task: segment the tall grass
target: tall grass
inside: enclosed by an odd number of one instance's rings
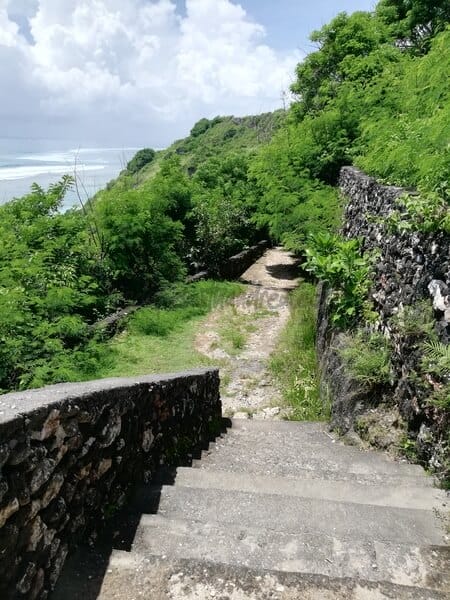
[[[316,335],[316,287],[310,283],[302,282],[298,288],[290,294],[291,314],[289,321],[280,339],[279,345],[272,358],[270,366],[273,374],[278,381],[283,393],[284,398],[288,406],[293,407],[292,419],[304,421],[315,420],[327,420],[329,416],[329,406],[325,406],[320,400],[319,395],[317,360],[315,347]]]

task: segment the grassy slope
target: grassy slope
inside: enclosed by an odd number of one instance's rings
[[[161,299],[158,306],[149,306],[141,309],[131,318],[126,331],[118,335],[104,347],[106,358],[97,377],[126,376],[179,371],[198,367],[211,365],[213,362],[195,350],[195,337],[202,329],[202,324],[211,310],[243,292],[243,285],[235,282],[217,281],[208,280],[194,284],[174,287],[173,292]]]
[[[229,116],[220,118],[216,123],[214,119],[209,129],[197,136],[190,135],[185,138],[176,141],[166,149],[157,152],[155,160],[141,169],[136,175],[130,177],[125,170],[121,173],[118,179],[110,183],[109,186],[124,183],[131,183],[135,185],[139,185],[152,178],[159,170],[162,161],[173,155],[179,156],[182,164],[188,171],[193,170],[210,158],[228,154],[229,152],[248,153],[257,149],[260,145],[269,141],[273,135],[281,126],[285,116],[283,110],[254,116],[238,117]]]

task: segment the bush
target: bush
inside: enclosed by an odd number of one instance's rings
[[[335,235],[324,233],[309,237],[309,245],[306,249],[306,258],[305,269],[330,286],[330,305],[333,322],[335,326],[345,329],[354,325],[362,318],[367,308],[367,298],[370,286],[371,263],[368,257],[362,255],[360,241],[356,239],[347,240]]]
[[[132,159],[128,162],[127,167],[127,171],[131,174],[135,174],[145,166],[153,161],[156,155],[155,150],[149,148],[145,148],[138,151]]]

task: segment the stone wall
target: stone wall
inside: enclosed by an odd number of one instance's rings
[[[42,389],[0,396],[0,599],[45,598],[55,584],[69,549],[88,534],[94,534],[108,517],[123,505],[133,486],[143,481],[149,481],[158,466],[166,462],[173,463],[197,446],[209,440],[221,425],[221,405],[219,395],[219,379],[217,370],[200,370],[177,375],[103,380],[87,383],[50,386]]]
[[[220,270],[220,276],[226,279],[234,279],[238,278],[257,260],[261,257],[270,245],[268,241],[264,240],[251,247],[228,259],[222,266]]]
[[[339,356],[339,347],[344,343],[343,334],[333,334],[328,326],[327,289],[321,289],[319,304],[319,325],[318,350],[321,357],[322,394],[332,397],[332,425],[343,432],[351,431],[359,415],[383,402],[397,408],[410,433],[417,442],[416,450],[420,459],[437,468],[448,458],[444,437],[449,425],[448,414],[427,405],[424,390],[415,374],[420,370],[421,351],[396,323],[395,315],[401,315],[404,308],[423,302],[434,308],[435,328],[440,339],[446,344],[450,340],[450,238],[444,232],[422,233],[417,231],[391,232],[383,220],[394,210],[399,208],[398,199],[404,192],[415,193],[410,190],[380,184],[374,179],[351,167],[346,167],[341,170],[340,187],[347,202],[342,231],[345,237],[362,239],[364,251],[378,250],[379,258],[376,262],[370,298],[380,318],[374,327],[385,334],[390,340],[395,377],[395,384],[387,390],[375,390],[375,395],[356,382],[346,373]]]
[[[225,279],[236,279],[240,277],[255,261],[259,259],[270,246],[270,241],[264,240],[227,259],[220,267],[219,272],[219,276]],[[207,270],[205,270],[188,277],[186,282],[191,283],[205,279],[209,277],[214,276]]]

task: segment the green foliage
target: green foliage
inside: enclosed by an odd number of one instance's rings
[[[327,420],[329,416],[329,407],[320,400],[315,344],[316,338],[316,288],[312,284],[301,282],[298,288],[290,294],[291,315],[286,327],[281,336],[278,346],[271,359],[270,367],[283,392],[283,396],[287,404],[293,408],[293,420]]]
[[[145,307],[134,313],[130,320],[128,329],[131,333],[164,337],[176,330],[184,323],[196,317],[204,316],[216,306],[235,296],[237,292],[241,290],[241,285],[228,282],[218,282],[210,280],[193,283],[189,285],[184,283],[174,284],[159,292],[155,297],[156,306]]]
[[[446,411],[450,410],[450,383],[436,386],[436,388],[427,399],[428,404],[435,407]]]
[[[149,148],[145,148],[138,151],[134,156],[127,164],[126,170],[131,174],[135,174],[146,165],[152,162],[155,158],[156,154],[155,150]]]
[[[190,215],[193,231],[191,259],[194,263],[207,266],[210,271],[217,272],[224,260],[255,240],[257,233],[251,221],[252,209],[254,205],[254,189],[248,173],[249,159],[245,155],[229,154],[220,159],[214,158],[205,162],[196,173],[193,179],[194,190],[193,195],[193,206]]]
[[[430,39],[440,31],[442,31],[450,21],[450,7],[447,0],[381,0],[377,7],[377,14],[383,21],[389,25],[394,36],[398,39],[403,41],[407,47],[411,45],[415,48],[421,50],[428,48]]]
[[[392,212],[386,220],[387,226],[394,231],[420,231],[426,233],[442,231],[450,234],[450,207],[447,203],[443,201],[437,193],[430,192],[426,194],[412,196],[408,194],[402,196],[398,201],[400,209]]]
[[[402,440],[399,446],[399,450],[401,454],[411,461],[416,462],[418,458],[417,446],[415,440],[412,439],[405,435]]]
[[[423,348],[424,355],[422,362],[426,372],[436,374],[440,376],[450,376],[450,345],[445,344],[434,340],[429,340],[424,343]]]
[[[132,317],[127,331],[119,335],[109,343],[102,346],[98,366],[95,377],[127,376],[166,372],[174,372],[211,364],[209,360],[195,350],[195,340],[202,327],[202,318],[213,308],[242,293],[243,287],[240,283],[208,280],[190,284],[176,284],[168,287],[160,292],[155,299],[156,304],[143,308]],[[156,322],[156,329],[152,329],[154,322],[153,316],[163,310],[165,315],[163,329]]]
[[[415,343],[419,340],[432,337],[435,333],[435,321],[431,301],[421,301],[411,305],[404,306],[400,312],[392,318],[392,322],[396,329],[405,337],[410,338],[410,343]]]
[[[346,337],[345,344],[339,351],[349,372],[354,379],[360,382],[369,388],[380,385],[389,383],[392,375],[391,352],[388,341],[382,334],[376,333],[371,333],[365,330],[358,330],[357,332]]]
[[[106,310],[106,272],[97,243],[82,212],[73,210],[63,214],[59,212],[64,196],[72,183],[70,177],[65,177],[57,184],[51,185],[47,191],[34,184],[30,194],[0,207],[0,332],[0,389],[22,388],[48,382],[45,373],[53,380],[66,380],[70,377],[67,357],[76,354],[87,342],[90,334],[89,323]]]
[[[399,47],[393,26],[394,22],[381,8],[377,13],[340,14],[311,38],[319,48],[298,65],[292,90],[297,97],[284,124],[269,144],[260,149],[251,169],[257,186],[259,201],[254,221],[269,228],[271,235],[301,252],[304,245],[304,231],[332,231],[339,216],[339,204],[330,192],[327,202],[320,186],[335,183],[340,169],[345,164],[355,163],[365,171],[387,182],[420,189],[420,198],[410,203],[409,212],[433,211],[439,204],[442,217],[420,225],[433,228],[440,219],[439,227],[448,228],[448,218],[444,218],[443,210],[448,208],[448,175],[450,168],[448,145],[450,133],[450,108],[447,66],[450,60],[450,30],[436,35],[447,18],[435,2],[428,7],[442,24],[432,28],[429,53],[417,57]],[[412,0],[402,13],[402,19],[414,16],[415,24],[426,23],[423,19],[425,3]],[[409,3],[387,0],[383,4],[402,4],[404,8]],[[400,214],[401,227],[404,221]]]
[[[450,30],[434,38],[429,54],[422,57],[411,57],[403,54],[400,60],[385,69],[381,76],[375,79],[364,101],[365,107],[360,124],[361,135],[355,147],[355,163],[368,172],[389,182],[401,185],[418,187],[424,197],[429,192],[435,192],[446,202],[449,198],[448,174],[450,167],[450,155],[448,147],[450,132],[450,88],[447,83],[447,65],[450,59]]]
[[[323,233],[311,237],[306,252],[306,259],[305,268],[316,277],[327,284],[330,289],[330,305],[333,323],[338,327],[343,328],[351,327],[361,319],[366,308],[367,298],[370,285],[371,261],[362,254],[359,240],[346,240],[338,236]]]
[[[158,199],[154,199],[150,193],[143,190],[133,190],[120,192],[112,191],[98,198],[94,206],[95,215],[103,236],[106,263],[116,286],[130,297],[140,299],[148,297],[155,292],[166,282],[174,281],[183,277],[184,271],[181,259],[176,248],[181,244],[183,228],[181,223],[173,221],[167,213],[169,209],[166,203],[161,204]]]
[[[203,134],[210,128],[222,121],[221,117],[217,117],[211,121],[205,118],[198,121],[193,127],[190,132],[190,135],[195,138]]]
[[[299,119],[307,114],[322,111],[331,100],[336,97],[342,84],[347,80],[353,81],[357,72],[352,68],[354,62],[368,56],[382,44],[388,40],[388,31],[373,14],[363,12],[357,12],[351,15],[341,13],[319,31],[312,32],[310,39],[319,46],[319,50],[308,55],[304,61],[298,65],[296,73],[296,80],[290,89],[302,100],[294,107],[294,113]],[[360,70],[359,77],[364,74]]]

